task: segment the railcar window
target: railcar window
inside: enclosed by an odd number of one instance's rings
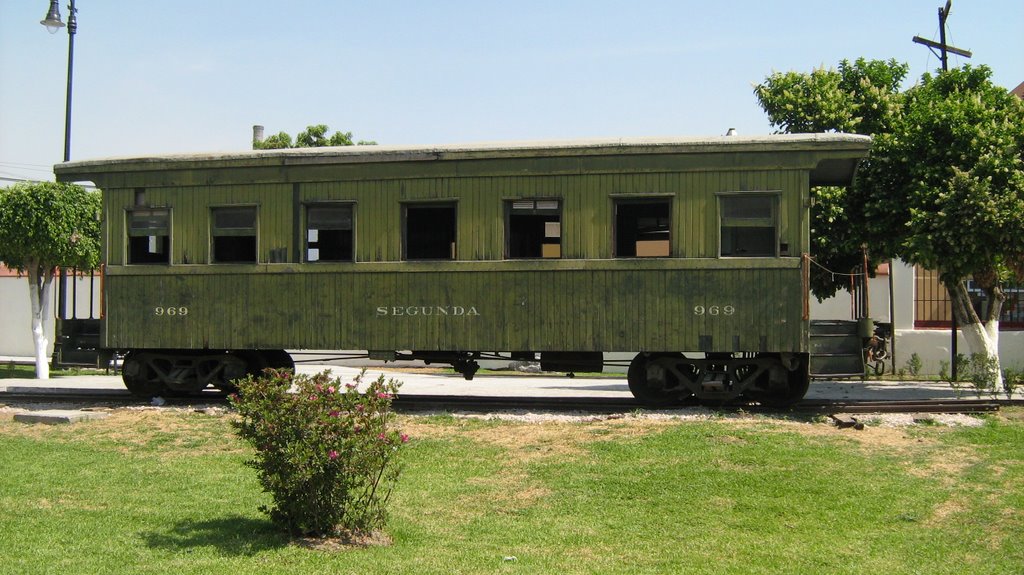
[[[212,262],[217,263],[257,263],[257,208],[253,206],[226,207],[212,208]]]
[[[404,208],[404,260],[453,260],[456,256],[456,204],[406,204]]]
[[[618,201],[615,206],[615,257],[668,257],[670,253],[670,200],[631,201]]]
[[[561,258],[561,219],[560,204],[558,200],[517,200],[508,202],[506,226],[507,234],[507,253],[509,258]]]
[[[719,195],[720,207],[720,221],[721,239],[720,252],[722,257],[776,257],[778,252],[777,217],[777,196],[760,194]]]
[[[170,225],[170,209],[133,209],[127,213],[128,224],[127,228],[128,242],[128,264],[156,265],[170,263]]]
[[[306,261],[311,262],[326,262],[353,261],[353,206],[349,204],[323,204],[307,206],[306,253]]]

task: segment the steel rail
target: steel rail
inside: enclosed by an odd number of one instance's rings
[[[404,413],[418,413],[434,411],[469,411],[473,412],[534,410],[551,412],[614,413],[638,411],[671,411],[702,406],[695,401],[664,408],[648,408],[631,398],[573,397],[455,396],[445,395],[399,395],[392,404],[396,411]],[[718,411],[804,415],[823,414],[914,413],[981,413],[997,411],[1004,406],[1024,406],[1023,400],[989,399],[936,400],[805,400],[793,406],[781,408],[741,402],[704,407]],[[180,406],[211,404],[226,404],[226,395],[213,391],[182,397],[162,397],[157,401],[138,398],[124,390],[91,390],[31,392],[20,390],[13,392],[0,392],[0,404],[83,404],[113,406],[134,406],[157,405]]]

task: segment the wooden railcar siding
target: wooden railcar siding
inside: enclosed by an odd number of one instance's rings
[[[500,266],[477,264],[449,265],[438,271],[386,269],[341,272],[299,273],[267,267],[218,273],[152,274],[116,274],[108,277],[108,290],[121,296],[108,301],[105,345],[115,348],[278,348],[341,349],[651,351],[700,351],[710,343],[716,351],[804,351],[799,260],[777,261],[771,266],[707,269],[692,265],[674,266],[619,265],[567,267],[555,270],[526,265],[504,270]]]

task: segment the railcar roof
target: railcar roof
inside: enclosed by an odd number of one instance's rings
[[[290,165],[426,161],[573,156],[653,154],[700,154],[730,152],[843,151],[867,151],[871,141],[869,136],[834,133],[819,134],[789,134],[754,136],[605,138],[600,139],[534,141],[486,142],[459,144],[391,146],[387,145],[326,147],[233,151],[227,152],[102,158],[58,164],[53,168],[59,179],[64,180],[98,173],[174,169],[193,167],[232,167]]]

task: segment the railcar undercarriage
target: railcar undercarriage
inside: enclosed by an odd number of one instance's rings
[[[183,395],[197,393],[210,386],[229,393],[234,390],[233,380],[260,373],[267,368],[294,369],[294,363],[289,354],[283,350],[132,350],[125,355],[122,367],[122,378],[127,389],[134,395],[149,397],[160,395]]]
[[[649,406],[671,406],[694,396],[703,403],[722,403],[743,396],[767,405],[784,406],[798,402],[806,393],[810,383],[806,357],[798,354],[738,353],[707,353],[704,358],[694,359],[679,353],[639,353],[630,364],[627,376],[630,390],[639,401]]]
[[[695,359],[680,353],[638,353],[629,364],[627,375],[629,389],[639,402],[649,407],[668,407],[695,398],[702,403],[719,404],[743,397],[768,405],[785,406],[801,401],[809,386],[806,355],[790,353],[709,353]],[[134,395],[143,396],[194,394],[210,387],[229,392],[234,390],[233,380],[260,373],[267,368],[294,369],[294,360],[285,350],[131,350],[124,358],[122,376],[127,389]],[[472,380],[479,367],[478,359],[502,357],[515,360],[539,361],[542,371],[574,372],[602,372],[605,363],[601,352],[514,352],[506,356],[486,356],[478,352],[417,351],[406,352],[373,351],[368,354],[369,358],[387,361],[402,360],[420,360],[429,365],[433,363],[449,364],[467,380]]]

